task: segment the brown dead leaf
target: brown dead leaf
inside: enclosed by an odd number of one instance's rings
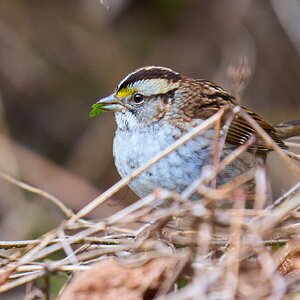
[[[112,300],[116,299],[129,300],[138,300],[153,299],[158,291],[168,292],[172,287],[174,283],[184,266],[186,260],[181,257],[173,256],[154,258],[147,262],[137,266],[130,266],[121,264],[112,259],[99,263],[92,268],[77,275],[61,296],[60,300],[99,300]]]

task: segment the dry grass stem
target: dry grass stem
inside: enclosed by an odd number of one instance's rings
[[[224,184],[218,186],[218,175],[229,165],[243,153],[254,146],[255,138],[251,137],[245,144],[228,153],[224,151],[226,135],[233,116],[237,114],[251,124],[269,147],[276,151],[289,171],[300,178],[300,171],[294,160],[296,154],[280,149],[257,123],[247,114],[237,108],[226,108],[226,119],[223,127],[221,121],[225,110],[220,111],[128,176],[120,181],[83,208],[75,215],[67,208],[54,201],[66,215],[66,219],[56,228],[35,240],[0,241],[0,266],[0,293],[14,289],[19,286],[36,282],[40,277],[45,280],[45,297],[51,287],[49,279],[59,272],[68,276],[79,271],[94,275],[76,283],[76,287],[85,293],[87,300],[92,292],[93,278],[99,278],[109,286],[118,280],[131,292],[141,291],[159,299],[252,299],[255,290],[255,299],[280,299],[294,295],[295,287],[300,281],[300,262],[299,258],[300,248],[299,231],[300,185],[299,181],[281,196],[277,199],[271,199],[268,176],[263,162],[259,161],[254,168]],[[202,176],[194,182],[180,195],[171,191],[160,189],[105,218],[84,220],[87,214],[107,200],[136,177],[164,157],[197,135],[212,127],[221,132],[215,135],[213,158],[203,170]],[[42,191],[28,186],[4,174],[1,177],[23,188],[44,196]],[[244,185],[250,182],[256,182],[254,193],[249,194]],[[101,265],[107,266],[107,274],[113,270],[119,270],[111,277],[106,277]],[[61,300],[70,292],[73,280],[66,285],[66,292],[62,292]],[[129,278],[134,279],[139,289],[131,290]],[[114,291],[121,300],[121,291],[115,287]],[[173,263],[172,272],[165,272],[170,269],[169,261]],[[35,295],[32,286],[27,295]],[[98,282],[99,293],[105,293]],[[60,253],[60,259],[52,255]],[[146,271],[143,275],[133,275]]]
[[[73,214],[72,210],[68,208],[64,205],[62,201],[50,194],[45,191],[42,190],[20,181],[7,174],[0,172],[0,176],[2,179],[7,181],[25,190],[38,195],[50,201],[54,204],[64,213],[67,218],[72,218]]]

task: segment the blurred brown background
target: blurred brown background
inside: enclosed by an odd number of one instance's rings
[[[242,99],[244,105],[258,112],[272,123],[300,118],[300,98],[299,93],[300,71],[300,2],[291,0],[281,1],[241,0],[237,1],[161,0],[132,1],[128,0],[80,0],[74,1],[0,0],[0,95],[1,105],[0,170],[54,194],[76,211],[119,179],[112,160],[112,141],[114,130],[113,114],[104,114],[96,119],[89,119],[88,114],[92,103],[111,92],[120,79],[135,68],[150,64],[167,66],[189,75],[212,80],[230,90],[231,83],[227,75],[227,68],[243,56],[247,57],[252,74]],[[62,216],[49,201],[13,187],[0,179],[0,231],[1,239],[27,238],[37,236],[58,223]],[[288,187],[294,179],[273,159],[271,171],[275,195]],[[94,212],[94,216],[107,215],[136,198],[131,192],[124,190],[116,198]]]

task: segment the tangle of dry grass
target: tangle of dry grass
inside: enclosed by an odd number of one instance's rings
[[[9,241],[0,241],[0,249],[10,249],[9,254],[0,254],[0,294],[26,284],[28,288],[27,296],[32,294],[31,283],[42,277],[46,281],[44,296],[49,299],[49,277],[56,273],[62,273],[68,276],[78,271],[90,272],[89,275],[76,281],[76,285],[67,283],[66,293],[62,293],[61,299],[70,299],[73,292],[85,294],[88,299],[89,293],[98,293],[98,299],[108,299],[112,291],[124,299],[131,293],[138,299],[279,299],[300,294],[299,258],[300,248],[300,227],[298,223],[300,202],[300,170],[295,162],[296,156],[279,148],[253,119],[237,107],[223,109],[181,138],[145,165],[139,168],[113,186],[75,214],[56,199],[7,177],[12,182],[43,195],[49,200],[61,207],[68,217],[56,228],[36,240]],[[214,126],[220,129],[221,118],[228,109],[232,109],[221,135],[217,132],[212,164],[205,169],[202,176],[181,194],[165,190],[158,190],[110,216],[99,220],[88,220],[84,219],[88,213],[106,201],[138,175],[183,144],[197,135]],[[259,164],[252,170],[221,186],[216,186],[216,178],[223,169],[253,144],[253,138],[222,159],[221,155],[226,135],[226,131],[235,113],[246,120],[285,163],[287,168],[297,177],[298,183],[287,191],[279,199],[270,199],[267,175],[263,164]],[[256,189],[252,210],[247,208],[247,195],[243,187],[244,183],[255,179]],[[60,251],[64,253],[63,258],[54,259],[51,255]],[[190,202],[189,198],[196,192],[199,196],[199,200]],[[97,284],[91,287],[91,278],[97,278]],[[105,285],[102,289],[100,282],[106,281]],[[119,275],[121,283],[115,284]],[[127,295],[121,292],[126,287]],[[266,207],[266,203],[272,203]]]

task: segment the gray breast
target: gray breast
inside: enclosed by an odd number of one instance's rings
[[[194,180],[200,176],[203,165],[211,163],[211,139],[203,136],[199,136],[180,147],[132,181],[130,187],[141,197],[145,196],[158,187],[160,187],[180,192],[184,189]],[[149,161],[154,156],[170,145],[182,135],[181,131],[167,123],[156,123],[144,128],[138,128],[134,130],[123,130],[117,129],[114,141],[114,151],[115,163],[119,173],[123,177],[131,173],[133,170]],[[210,138],[213,133],[208,134]]]

